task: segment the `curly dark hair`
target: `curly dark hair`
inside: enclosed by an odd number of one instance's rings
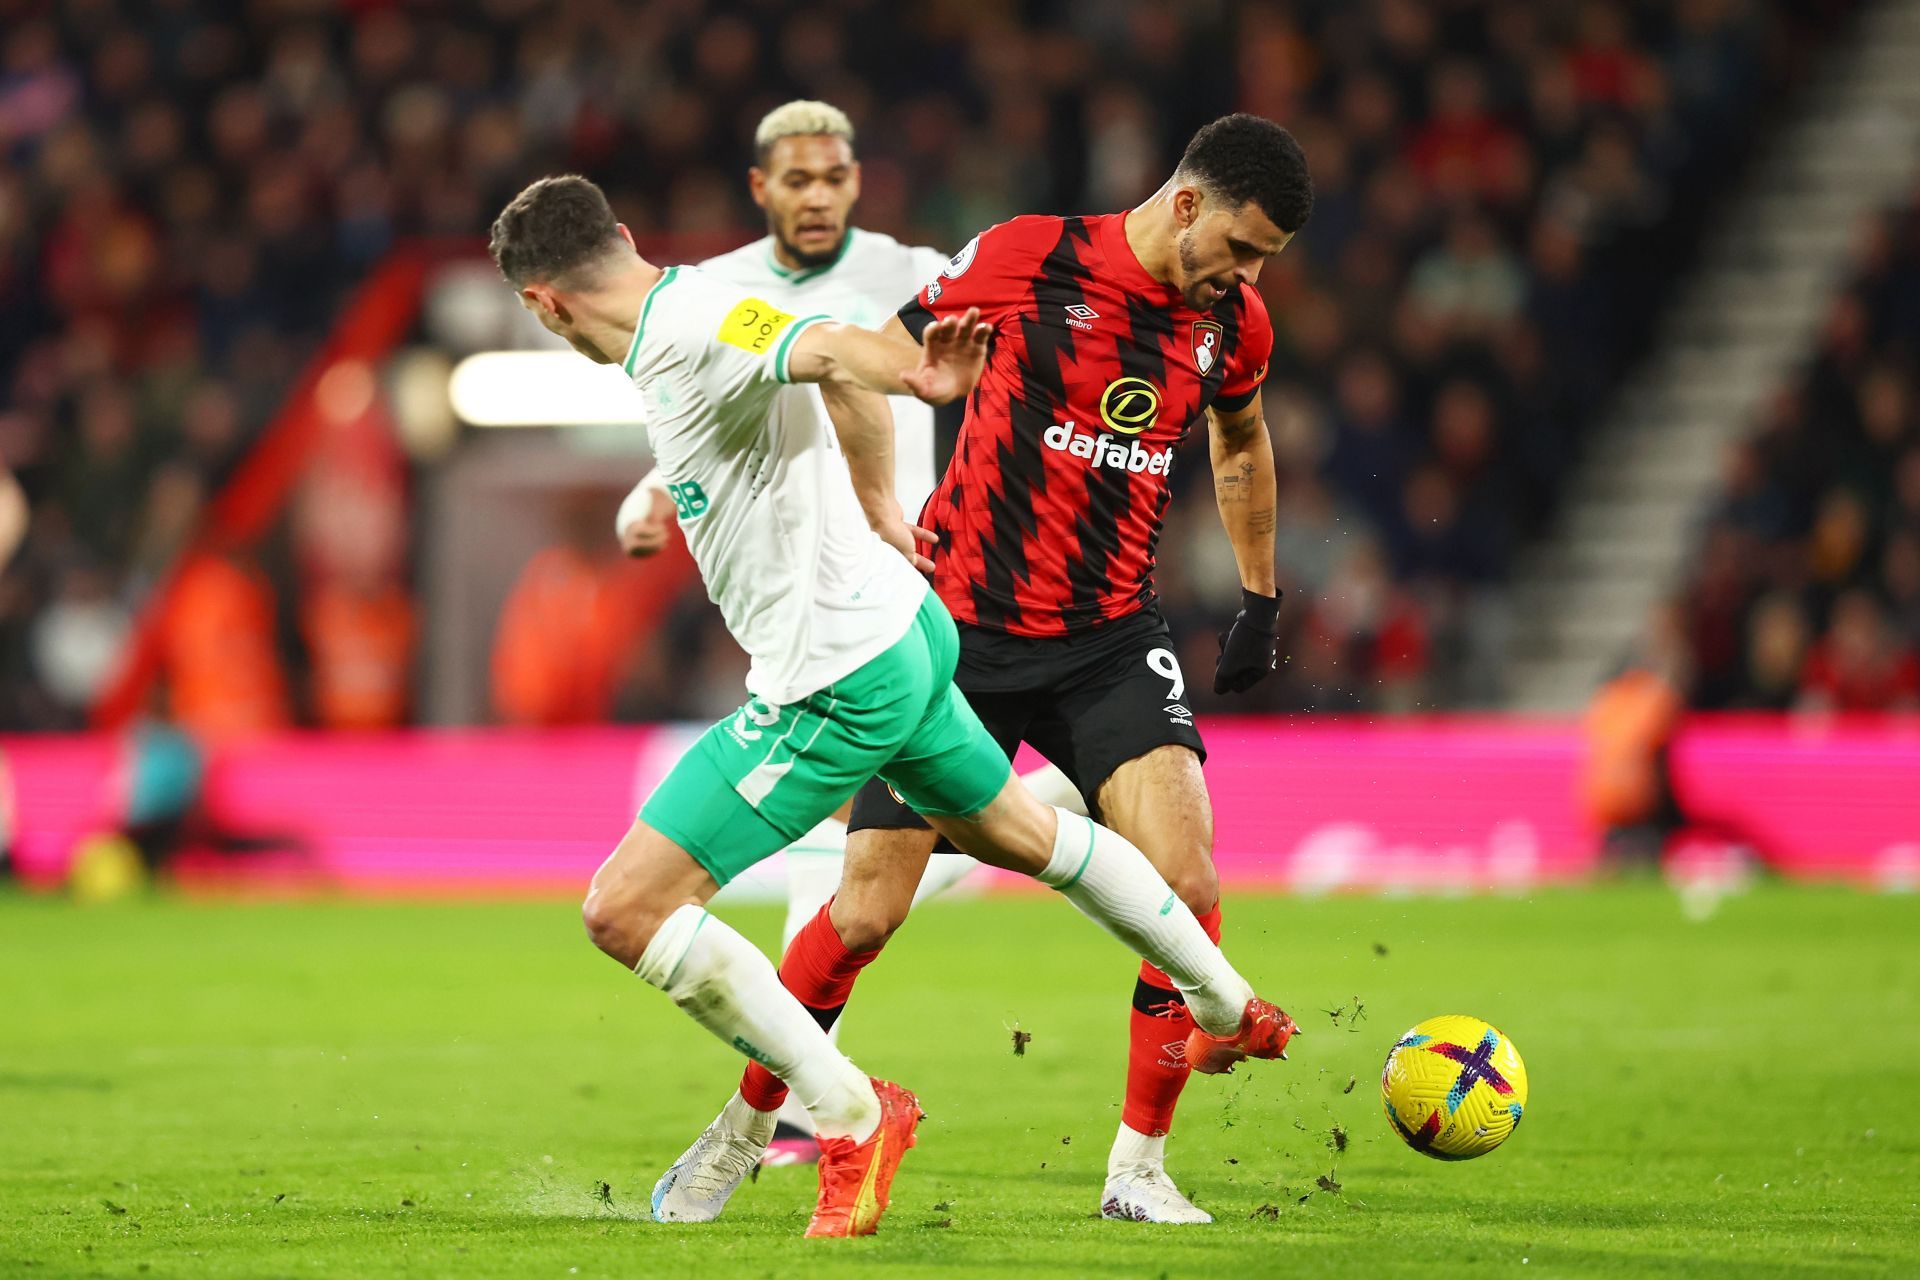
[[[498,216],[491,227],[490,252],[505,279],[517,289],[529,283],[556,283],[592,264],[618,240],[618,222],[601,188],[586,178],[571,174],[539,179],[520,192]]]
[[[1307,222],[1313,206],[1313,188],[1304,153],[1292,133],[1272,121],[1247,113],[1234,113],[1215,120],[1201,128],[1190,141],[1175,172],[1219,194],[1238,208],[1253,200],[1283,232],[1294,233]]]

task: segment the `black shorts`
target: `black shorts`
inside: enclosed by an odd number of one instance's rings
[[[1149,608],[1084,634],[1055,638],[1031,638],[960,624],[959,660],[954,680],[990,733],[1011,758],[1023,740],[1066,773],[1094,811],[1093,796],[1119,766],[1166,744],[1187,745],[1204,761],[1206,750],[1185,700],[1187,692],[1169,630],[1157,609]],[[926,822],[876,778],[856,793],[848,830],[926,828]]]

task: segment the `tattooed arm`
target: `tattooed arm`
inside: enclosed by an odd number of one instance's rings
[[[1260,397],[1256,394],[1249,405],[1233,410],[1209,409],[1210,447],[1217,502],[1245,590],[1267,597],[1276,596],[1274,536],[1277,522],[1275,464]]]

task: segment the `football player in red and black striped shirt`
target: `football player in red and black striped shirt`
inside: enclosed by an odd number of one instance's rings
[[[1313,194],[1302,151],[1287,130],[1263,118],[1233,114],[1199,130],[1167,184],[1133,211],[1092,217],[1023,216],[983,232],[890,321],[915,338],[933,319],[975,307],[994,328],[987,368],[969,401],[953,459],[920,519],[936,537],[934,586],[960,626],[961,656],[955,682],[1009,753],[1024,739],[1063,769],[1102,820],[1138,845],[1218,940],[1218,882],[1211,862],[1212,814],[1201,767],[1204,755],[1171,636],[1157,608],[1152,574],[1177,445],[1205,420],[1220,511],[1238,566],[1244,594],[1212,680],[1217,692],[1245,690],[1275,667],[1275,474],[1259,397],[1273,336],[1255,281],[1266,259],[1281,251],[1309,215]],[[838,1016],[857,974],[903,920],[936,839],[923,821],[875,780],[856,799],[840,892],[792,942],[781,977],[824,1023]],[[1107,1217],[1176,1222],[1210,1221],[1166,1176],[1163,1143],[1189,1069],[1181,1051],[1192,1021],[1167,975],[1143,964],[1134,993],[1126,1100],[1101,1205]],[[750,1066],[741,1094],[756,1109],[779,1104],[779,1082]]]

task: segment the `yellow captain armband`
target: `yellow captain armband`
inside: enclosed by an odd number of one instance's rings
[[[756,298],[749,298],[736,305],[723,319],[716,334],[718,340],[754,355],[764,355],[772,351],[780,335],[794,323],[795,316]]]

